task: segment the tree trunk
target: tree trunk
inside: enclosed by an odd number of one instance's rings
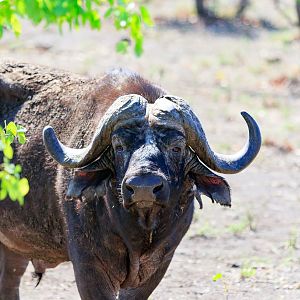
[[[296,0],[296,10],[298,19],[298,23],[297,23],[300,28],[300,0]]]
[[[196,7],[197,13],[199,17],[199,18],[204,19],[210,19],[215,18],[215,14],[206,8],[204,4],[205,0],[196,0]]]
[[[236,18],[241,18],[243,15],[245,11],[248,7],[250,5],[250,1],[248,0],[241,0],[239,4],[239,5],[238,9],[236,13]]]
[[[200,18],[205,20],[210,19],[216,19],[217,17],[216,15],[205,6],[205,0],[196,0],[196,7],[197,13],[199,17]],[[239,18],[243,16],[243,14],[249,5],[250,4],[250,0],[240,0],[239,6],[236,13],[236,17]]]

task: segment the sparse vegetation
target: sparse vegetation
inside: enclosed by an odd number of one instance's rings
[[[256,225],[254,220],[254,216],[249,212],[247,212],[246,216],[238,222],[236,223],[230,224],[227,228],[228,231],[236,235],[240,234],[246,230],[247,229],[251,230],[252,231],[256,231]]]
[[[256,268],[254,267],[252,262],[250,261],[246,261],[242,264],[241,271],[241,278],[244,279],[250,278],[256,275]]]
[[[212,278],[212,279],[214,282],[221,281],[223,285],[224,291],[226,298],[227,299],[228,299],[228,295],[229,289],[228,284],[226,282],[222,273],[219,273],[215,274]]]
[[[290,231],[289,238],[287,242],[287,248],[292,250],[296,250],[297,248],[298,238],[297,234],[299,233],[294,229]]]
[[[207,222],[199,228],[195,233],[193,236],[194,237],[214,238],[215,237],[221,232],[217,231],[219,230],[215,228],[209,223]]]

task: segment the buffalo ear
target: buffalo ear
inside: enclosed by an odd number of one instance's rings
[[[216,202],[224,206],[231,206],[231,197],[230,188],[228,184],[225,179],[211,172],[207,169],[210,174],[201,174],[193,173],[192,176],[195,182],[196,187],[196,191],[195,195],[200,205],[200,209],[202,207],[201,193],[207,196],[211,199],[213,203]]]
[[[89,188],[93,188],[93,189],[98,197],[101,197],[105,195],[106,191],[105,182],[106,180],[109,176],[109,172],[107,171],[83,172],[85,171],[76,171],[68,186],[67,195],[68,198],[81,198],[84,190],[85,190]]]

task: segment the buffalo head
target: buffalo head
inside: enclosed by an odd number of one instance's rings
[[[158,99],[152,104],[142,97],[134,94],[119,97],[102,118],[90,143],[85,149],[74,149],[64,146],[57,138],[52,128],[47,126],[44,130],[44,142],[51,156],[60,164],[66,167],[78,169],[78,174],[84,174],[83,179],[72,181],[71,186],[71,195],[78,194],[92,182],[97,180],[93,174],[100,171],[106,172],[110,170],[111,177],[109,185],[116,195],[124,210],[129,213],[138,215],[142,226],[149,229],[155,226],[157,216],[161,211],[171,209],[185,209],[184,205],[192,200],[195,196],[202,207],[200,195],[204,194],[220,204],[230,206],[230,193],[229,186],[223,178],[213,173],[210,169],[222,173],[236,173],[247,167],[257,155],[261,145],[261,138],[258,126],[251,116],[245,112],[241,113],[247,124],[249,131],[249,139],[243,149],[234,155],[224,155],[216,153],[210,148],[200,122],[187,103],[177,97],[166,95]],[[101,193],[105,195],[107,187],[101,187]]]

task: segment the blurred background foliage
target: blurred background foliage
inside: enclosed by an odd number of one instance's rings
[[[232,5],[228,5],[230,1],[224,1],[227,3],[222,3],[222,1],[214,0],[196,0],[196,8],[198,16],[203,19],[212,21],[218,18],[223,17],[229,17],[225,14],[224,16],[224,11],[228,11],[228,7]],[[294,10],[297,20],[295,21],[289,8],[284,1],[280,0],[271,0],[274,6],[282,16],[284,18],[292,25],[299,26],[300,28],[300,0],[294,0]],[[234,4],[235,9],[230,8],[233,10],[230,17],[242,19],[247,9],[251,6],[252,2],[251,0],[239,0]]]
[[[141,55],[143,51],[143,36],[142,29],[143,25],[152,26],[153,22],[147,8],[142,5],[140,1],[124,0],[0,0],[0,38],[3,34],[5,29],[12,30],[16,36],[20,36],[22,29],[20,19],[28,19],[35,25],[43,24],[45,27],[53,24],[57,25],[60,31],[63,32],[63,27],[66,23],[70,29],[77,29],[83,26],[89,25],[91,29],[100,30],[103,19],[112,19],[116,30],[123,30],[128,31],[129,39],[124,39],[118,42],[116,46],[117,51],[123,53],[127,52],[127,49],[130,44],[130,38],[134,43],[134,51],[137,56]]]

